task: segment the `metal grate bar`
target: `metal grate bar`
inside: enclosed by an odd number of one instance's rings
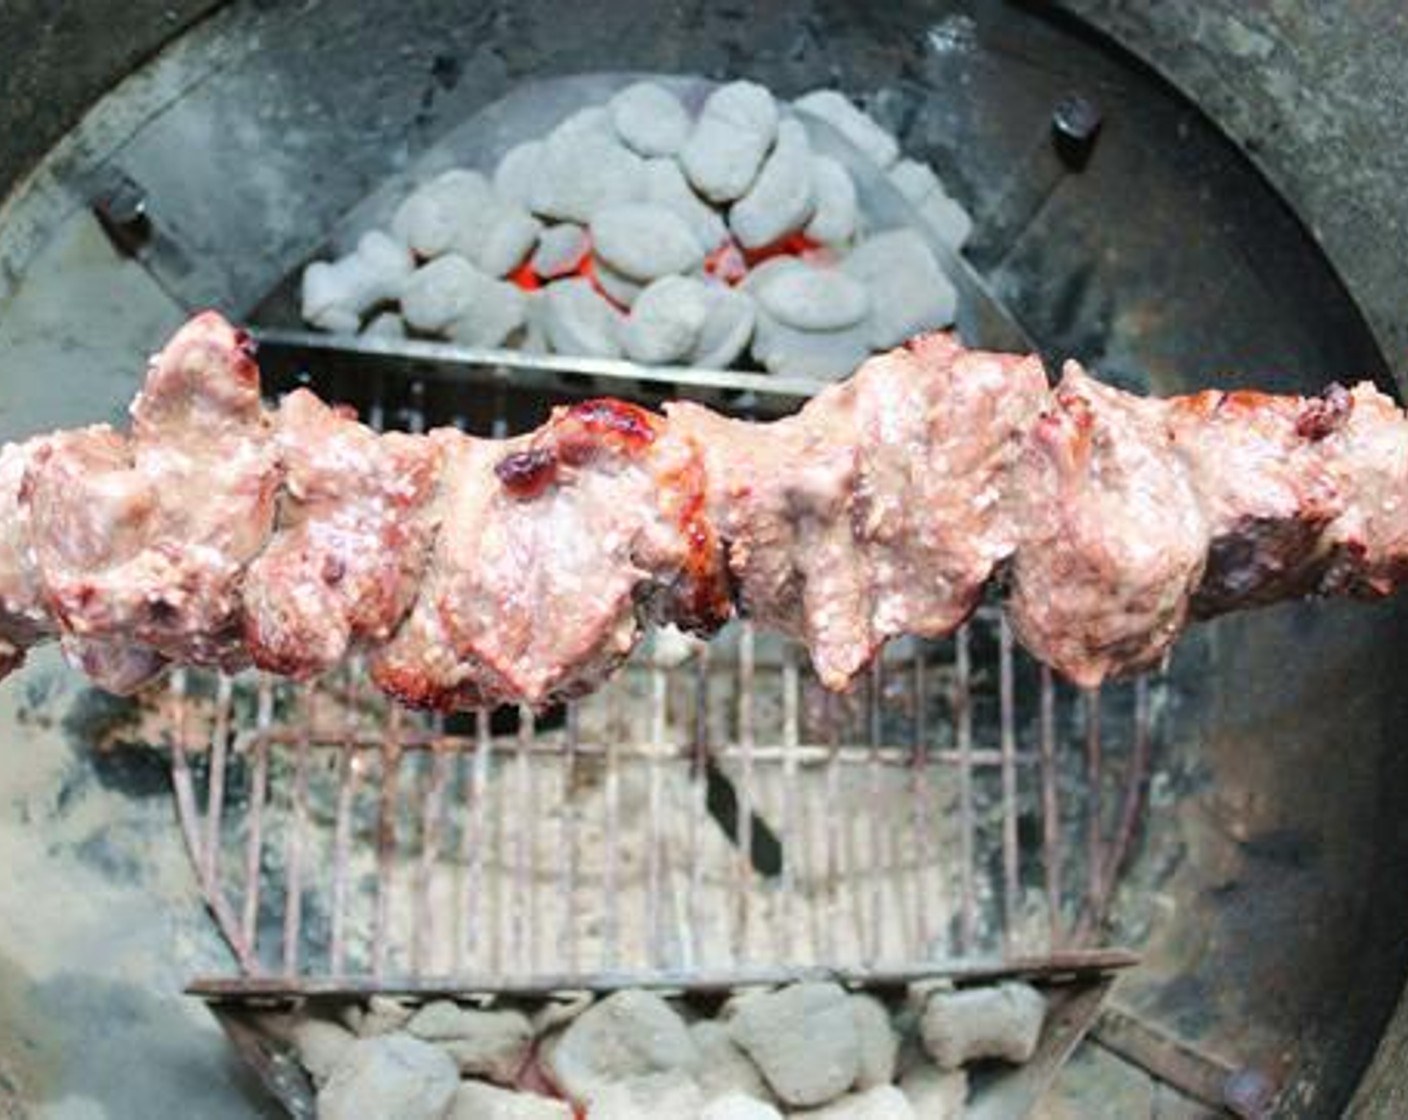
[[[360,755],[345,745],[355,735],[358,721],[354,690],[356,670],[350,666],[343,679],[344,717],[344,746],[338,764],[338,785],[335,810],[333,845],[333,872],[329,958],[329,966],[333,975],[342,975],[346,967],[346,938],[352,831],[352,816],[364,762]]]
[[[255,732],[251,749],[253,760],[247,824],[244,901],[241,924],[242,936],[252,951],[257,952],[257,937],[264,836],[264,814],[269,785],[269,731],[273,718],[273,686],[268,677],[261,674],[258,685]],[[350,764],[350,751],[346,757]]]
[[[1085,752],[1086,764],[1087,842],[1087,908],[1092,914],[1099,904],[1103,858],[1102,801],[1102,771],[1103,765],[1099,689],[1084,690],[1082,697],[1086,726]]]
[[[311,737],[317,693],[312,685],[303,688],[305,712],[304,734],[299,738],[296,749],[286,856],[287,876],[285,919],[283,931],[283,970],[285,975],[296,975],[298,971],[303,898],[302,870],[303,836],[307,817],[308,771]]]
[[[1062,874],[1060,833],[1061,829],[1056,756],[1055,687],[1052,670],[1043,665],[1040,669],[1041,694],[1040,701],[1040,752],[1042,785],[1043,859],[1045,867],[1046,899],[1049,918],[1049,937],[1053,950],[1061,945],[1063,934],[1061,903]]]
[[[1018,822],[1015,708],[1015,676],[1013,660],[1013,638],[1008,620],[1003,616],[999,622],[999,680],[1002,822],[1003,912],[1002,938],[1004,951],[1010,953],[1012,933],[1016,926],[1020,887],[1019,879]]]
[[[971,751],[972,747],[971,673],[969,631],[966,625],[958,630],[956,637],[956,658],[951,703],[959,756],[960,842],[960,951],[966,953],[972,950],[976,936],[976,910],[974,872],[974,814]]]
[[[397,826],[401,760],[399,737],[402,716],[399,708],[391,707],[387,712],[385,723],[385,739],[381,760],[382,765],[376,834],[377,869],[375,907],[372,934],[372,975],[379,978],[386,974],[390,952],[392,903],[396,885]]]

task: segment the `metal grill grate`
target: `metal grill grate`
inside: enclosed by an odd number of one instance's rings
[[[296,686],[252,674],[237,679],[182,673],[154,709],[156,738],[170,743],[179,818],[209,906],[247,977],[395,980],[478,976],[490,987],[550,989],[588,978],[734,977],[820,965],[859,972],[919,970],[935,963],[1039,957],[1092,944],[1135,829],[1164,690],[1158,678],[1077,694],[1015,650],[1001,613],[984,609],[950,641],[894,646],[852,697],[825,694],[796,646],[741,625],[686,654],[647,647],[602,692],[535,719],[529,711],[446,719],[402,711],[378,697],[358,666],[316,685]]]

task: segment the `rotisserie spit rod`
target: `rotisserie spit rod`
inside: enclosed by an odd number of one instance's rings
[[[1408,418],[1368,383],[1310,398],[1214,392],[1163,400],[1137,397],[1097,382],[1071,363],[1053,391],[1036,358],[967,351],[948,335],[929,335],[870,361],[791,417],[765,425],[722,418],[693,403],[668,406],[663,416],[611,399],[561,408],[535,433],[499,442],[442,429],[423,436],[375,433],[302,389],[265,411],[248,337],[209,312],[187,323],[153,361],[126,434],[104,425],[36,437],[0,452],[0,664],[11,669],[29,646],[52,637],[103,688],[130,692],[174,661],[312,677],[361,648],[380,687],[408,704],[447,708],[542,702],[591,690],[627,655],[651,620],[708,633],[737,613],[804,640],[823,683],[843,688],[893,635],[947,635],[971,613],[990,580],[1001,579],[1015,632],[1034,654],[1082,686],[1159,661],[1188,619],[1312,593],[1382,597],[1408,574]]]

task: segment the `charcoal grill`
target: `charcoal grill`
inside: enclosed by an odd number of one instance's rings
[[[203,957],[201,991],[224,1005],[331,987],[367,992],[459,983],[536,993],[561,983],[703,985],[827,967],[856,982],[898,982],[918,967],[975,980],[999,970],[1087,965],[1103,975],[1140,951],[1071,1071],[1113,1088],[1147,1072],[1201,1100],[1217,1099],[1233,1066],[1253,1065],[1279,1080],[1286,1116],[1340,1115],[1369,1063],[1402,984],[1408,770],[1401,761],[1403,612],[1334,605],[1224,620],[1191,637],[1162,675],[1091,698],[1046,681],[1020,654],[1006,660],[1000,623],[985,610],[955,642],[896,648],[857,698],[818,713],[804,659],[764,635],[736,631],[683,665],[656,664],[649,648],[604,695],[539,721],[435,722],[365,704],[359,679],[336,678],[311,691],[189,674],[144,719],[148,740],[169,743],[183,841],[233,963],[224,971]],[[134,10],[101,26],[38,19],[54,38],[16,41],[15,98],[0,99],[5,200],[0,211],[0,368],[33,371],[0,412],[5,435],[94,419],[129,396],[142,353],[185,308],[211,303],[271,329],[292,326],[284,281],[325,242],[341,214],[473,112],[531,78],[612,67],[757,78],[788,94],[830,82],[865,97],[912,151],[951,169],[955,194],[978,211],[983,279],[1049,356],[1076,355],[1115,379],[1168,391],[1212,381],[1315,390],[1328,376],[1372,374],[1389,387],[1398,290],[1374,273],[1372,236],[1346,255],[1344,232],[1364,199],[1338,138],[1380,151],[1338,118],[1332,81],[1273,116],[1249,86],[1304,90],[1321,57],[1302,5],[1284,4],[1264,37],[1235,5],[1204,4],[1195,43],[1172,32],[1185,9],[1068,2],[1188,83],[1237,144],[1132,60],[1070,21],[1018,6],[950,2],[873,10],[809,2],[745,11],[725,0],[676,9],[621,0],[608,6],[327,3],[306,10],[192,0],[162,6],[190,30],[145,64],[174,26]],[[441,359],[416,354],[393,375],[371,355],[319,353],[291,337],[264,350],[279,389],[311,369],[321,390],[391,427],[448,419],[480,432],[534,423],[549,400],[572,396],[548,369],[506,380],[481,370],[473,395],[456,391]],[[825,807],[829,776],[837,799],[893,781],[907,809],[924,793],[949,809],[926,840],[909,817],[862,813],[834,838],[834,877],[820,832],[809,850],[797,832]],[[1051,115],[1073,90],[1102,105],[1105,123],[1082,171],[1051,159]],[[155,1115],[143,1091],[188,1067],[156,1064],[142,1087],[115,1076],[88,1093]],[[1326,53],[1368,58],[1384,37],[1346,12]],[[725,870],[692,885],[710,923],[689,923],[689,829]],[[608,776],[615,773],[617,881],[638,893],[604,890]],[[550,904],[565,875],[575,898],[620,902],[570,924]],[[782,874],[754,871],[752,823],[781,837]],[[18,682],[39,721],[15,725],[11,738],[41,737],[46,677]],[[247,1111],[213,1074],[201,1081],[213,1116]],[[569,778],[593,801],[581,820],[551,814]],[[1250,153],[1324,237],[1323,248],[1246,160]],[[541,798],[524,833],[490,799]],[[710,808],[711,764],[735,790],[735,816]],[[168,1005],[141,1046],[191,1029]],[[1343,183],[1356,200],[1326,219],[1324,183]],[[113,1030],[103,1048],[136,1064],[138,1040]],[[169,931],[156,920],[136,934],[168,956]],[[13,834],[56,844],[42,815]],[[68,128],[74,131],[20,184],[17,176]],[[132,72],[82,123],[77,108]],[[6,1104],[14,1056],[0,1053],[0,1104]],[[691,718],[701,682],[710,696],[703,729]],[[678,390],[646,380],[632,387],[646,400]],[[34,16],[23,3],[0,13],[0,28]],[[41,1012],[66,1022],[89,1016],[88,1006]],[[665,718],[654,726],[654,688],[664,680]],[[84,306],[82,323],[37,310]],[[84,1089],[70,1069],[51,1095]],[[636,720],[611,734],[610,705]],[[1383,1068],[1366,1095],[1395,1091]],[[490,843],[460,854],[477,827]],[[1366,223],[1387,244],[1392,221]]]

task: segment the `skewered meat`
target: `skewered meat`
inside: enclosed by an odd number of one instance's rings
[[[840,689],[864,667],[887,639],[906,633],[929,637],[951,633],[975,608],[987,581],[1015,547],[1016,527],[1002,498],[1006,477],[1047,394],[1040,361],[965,351],[947,335],[932,335],[865,363],[851,380],[828,388],[797,415],[768,425],[765,439],[756,424],[723,418],[690,403],[669,406],[670,425],[690,432],[704,449],[711,486],[710,517],[724,538],[741,608],[761,623],[806,641],[821,680]]]
[[[806,641],[823,683],[844,688],[889,637],[951,633],[994,583],[1007,588],[1014,629],[1031,650],[1083,686],[1159,660],[1188,620],[1307,593],[1384,596],[1408,576],[1408,418],[1372,386],[1333,387],[1319,398],[1212,392],[1167,400],[1139,398],[1099,383],[1071,364],[1053,391],[1034,358],[967,351],[947,335],[926,336],[870,361],[790,418],[766,425],[726,419],[686,402],[656,414],[609,399],[558,409],[542,429],[509,441],[478,440],[455,431],[380,436],[302,390],[264,412],[248,339],[211,312],[190,321],[154,361],[127,434],[102,426],[42,436],[0,450],[0,674],[19,663],[27,646],[58,636],[72,660],[107,688],[127,692],[175,661],[314,676],[361,648],[380,687],[409,704],[442,708],[542,702],[589,691],[631,651],[646,624],[665,621],[706,634],[740,612]]]
[[[1093,380],[1069,364],[1048,408],[1034,424],[1012,479],[1010,493],[1020,537],[1012,562],[1010,612],[1015,634],[1037,657],[1063,669],[1078,685],[1095,685],[1109,673],[1156,664],[1177,637],[1204,572],[1210,533],[1186,463],[1167,434],[1164,402],[1134,397]]]

